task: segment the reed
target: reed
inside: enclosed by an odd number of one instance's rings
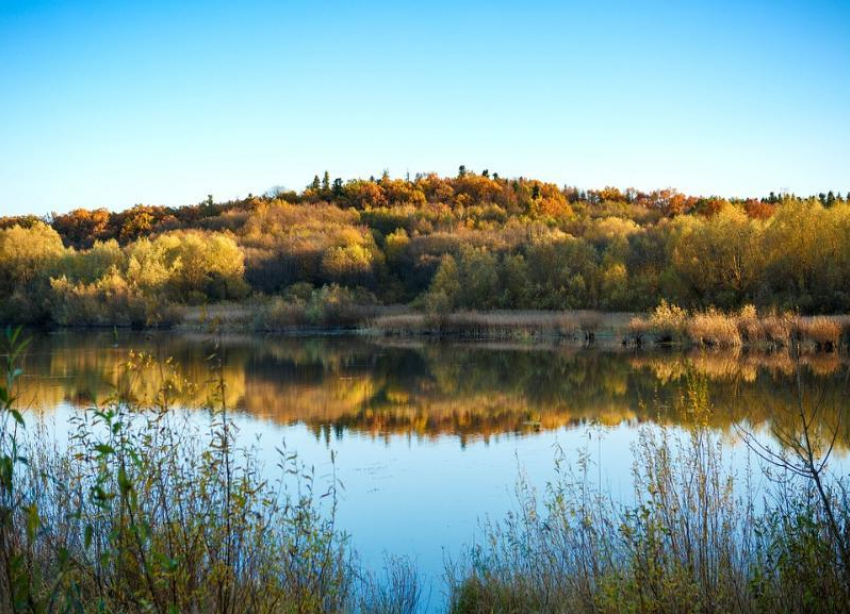
[[[810,318],[799,318],[796,323],[795,330],[796,336],[803,342],[813,343],[816,349],[829,352],[835,350],[838,346],[842,331],[841,327],[838,322],[830,318],[821,316]]]
[[[630,343],[640,347],[648,343],[663,344],[682,343],[687,337],[687,326],[688,314],[686,310],[662,300],[658,307],[647,317],[635,317],[630,321],[625,342]]]
[[[668,345],[673,344],[725,349],[745,347],[760,350],[775,350],[792,349],[800,351],[834,352],[843,343],[850,341],[850,323],[847,318],[828,316],[803,317],[790,313],[778,314],[774,312],[759,316],[753,306],[746,306],[736,313],[724,313],[712,308],[691,313],[663,302],[649,316],[638,316],[632,319],[623,338],[623,344],[639,347],[650,345]]]
[[[388,560],[386,578],[363,574],[345,535],[336,528],[337,483],[323,484],[286,449],[280,450],[278,479],[266,481],[255,449],[236,449],[233,424],[225,400],[225,385],[216,351],[211,353],[211,378],[217,383],[208,404],[210,423],[201,425],[171,408],[171,402],[187,382],[180,380],[170,362],[158,363],[146,355],[132,355],[125,367],[128,379],[149,378],[152,371],[165,378],[148,411],[139,411],[138,398],[120,393],[104,405],[74,414],[67,446],[54,443],[42,429],[26,430],[25,416],[16,407],[13,391],[19,386],[17,362],[24,348],[17,333],[8,337],[7,379],[0,389],[0,614],[72,612],[171,614],[179,612],[206,612],[222,614],[414,613],[421,590],[415,570],[402,560]]]
[[[723,348],[734,348],[739,347],[743,344],[739,318],[734,316],[728,316],[712,309],[705,312],[695,314],[687,320],[685,328],[687,336],[693,343],[704,346]]]
[[[697,424],[681,439],[657,427],[644,427],[634,451],[634,501],[618,502],[591,477],[594,473],[587,453],[580,454],[577,462],[569,463],[562,451],[559,455],[557,476],[540,496],[521,478],[517,488],[518,508],[503,520],[483,524],[484,539],[462,561],[449,567],[450,612],[454,614],[549,613],[656,612],[841,613],[850,611],[850,570],[847,558],[850,551],[850,507],[845,496],[847,483],[817,469],[830,456],[815,445],[813,464],[786,462],[769,492],[756,490],[751,470],[741,475],[730,469],[718,436],[698,425],[711,415],[704,387],[695,380],[688,393]]]

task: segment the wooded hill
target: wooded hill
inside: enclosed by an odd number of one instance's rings
[[[0,218],[0,320],[37,323],[153,324],[167,320],[169,307],[280,294],[293,301],[306,300],[321,289],[336,300],[371,303],[407,303],[442,312],[460,309],[556,309],[647,310],[663,300],[689,308],[735,309],[745,304],[812,314],[850,311],[850,204],[847,197],[831,192],[807,198],[771,194],[758,200],[687,196],[671,189],[646,193],[631,189],[580,190],[526,178],[506,179],[485,170],[477,174],[462,167],[456,177],[418,175],[413,178],[330,179],[327,173],[299,193],[279,189],[238,201],[216,203],[211,196],[201,204],[178,207],[139,205],[122,212],[80,209],[45,219],[33,217]]]

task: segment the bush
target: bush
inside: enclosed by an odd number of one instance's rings
[[[796,324],[796,335],[801,342],[809,342],[814,344],[817,349],[825,351],[833,351],[838,345],[841,335],[841,328],[838,322],[826,317],[815,317],[813,318],[800,318]]]
[[[699,345],[728,348],[741,346],[742,342],[742,337],[739,331],[738,318],[734,315],[727,316],[713,309],[704,312],[695,314],[688,320],[686,327],[687,333],[691,341]]]
[[[687,323],[688,315],[687,311],[677,306],[668,304],[663,298],[660,303],[648,318],[642,317],[636,317],[629,324],[629,335],[639,346],[646,340],[651,340],[656,343],[667,344],[679,341],[680,342],[687,338]]]
[[[372,318],[377,313],[377,303],[373,294],[363,289],[350,289],[336,285],[326,286],[316,289],[304,284],[295,284],[285,291],[283,296],[274,297],[260,307],[255,322],[255,329],[262,331],[283,331],[300,327],[347,328],[355,328]]]
[[[181,320],[181,314],[177,306],[167,302],[164,298],[145,296],[131,289],[117,271],[113,269],[96,283],[88,284],[80,282],[74,284],[64,277],[51,280],[51,320],[61,326],[75,326],[92,327],[105,326],[132,327],[137,329],[150,328],[169,328]]]

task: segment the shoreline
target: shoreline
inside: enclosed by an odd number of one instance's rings
[[[774,314],[759,316],[747,310],[734,314],[725,314],[712,310],[690,314],[683,310],[665,305],[648,314],[583,310],[563,311],[462,311],[445,314],[424,313],[405,306],[358,306],[338,320],[307,324],[295,317],[286,322],[270,323],[263,318],[266,305],[257,303],[244,304],[222,303],[198,307],[183,307],[179,321],[167,327],[132,328],[107,325],[100,326],[48,325],[39,328],[48,331],[121,331],[197,333],[201,332],[267,334],[296,337],[333,336],[482,342],[503,341],[526,343],[557,343],[579,348],[623,348],[635,351],[653,349],[685,349],[819,352],[824,353],[840,352],[850,348],[850,315],[801,316],[793,314]]]

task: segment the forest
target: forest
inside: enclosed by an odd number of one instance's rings
[[[831,192],[805,197],[782,193],[747,199],[690,196],[671,189],[648,192],[610,187],[590,190],[460,168],[454,178],[425,173],[405,178],[333,179],[326,172],[299,193],[281,188],[237,201],[215,202],[212,196],[198,204],[176,207],[137,205],[124,211],[78,209],[65,214],[0,218],[0,322],[49,325],[165,327],[180,319],[181,307],[245,301],[308,305],[327,302],[373,305],[408,305],[420,311],[443,313],[467,310],[561,310],[648,311],[663,302],[688,309],[732,311],[751,304],[760,311],[826,314],[850,311],[850,195]]]

